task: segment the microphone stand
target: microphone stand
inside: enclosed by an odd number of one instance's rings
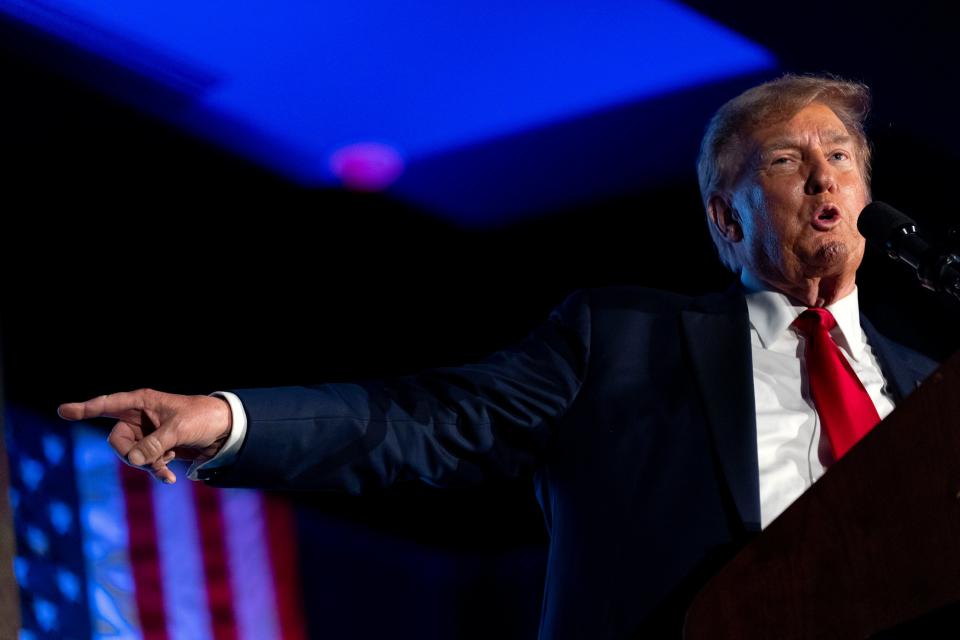
[[[942,249],[936,259],[928,267],[929,275],[933,277],[933,282],[936,286],[930,288],[941,291],[953,297],[956,302],[960,302],[960,225],[956,225],[948,230],[947,237]],[[921,281],[925,280],[921,276]]]
[[[905,263],[914,270],[922,286],[927,289],[950,297],[952,302],[960,303],[960,225],[953,227],[948,231],[946,239],[940,243],[928,245],[917,233],[917,228],[911,219],[903,225],[886,242],[887,253],[890,258]]]

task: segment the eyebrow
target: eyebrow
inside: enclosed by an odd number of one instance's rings
[[[784,137],[782,138],[777,138],[762,147],[761,153],[768,153],[774,151],[791,148],[798,148],[803,146],[802,141],[798,138]],[[824,132],[824,136],[826,144],[849,144],[852,140],[852,136],[845,132],[837,130],[829,130]]]

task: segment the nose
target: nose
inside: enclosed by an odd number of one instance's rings
[[[812,163],[805,186],[805,192],[809,195],[815,195],[821,193],[834,191],[837,186],[837,182],[835,172],[835,168],[830,164],[826,158],[815,158]]]

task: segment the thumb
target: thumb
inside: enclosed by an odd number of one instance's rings
[[[154,464],[162,459],[164,455],[180,444],[176,425],[172,423],[161,424],[154,432],[145,436],[128,451],[126,457],[128,462],[132,465],[140,467]]]

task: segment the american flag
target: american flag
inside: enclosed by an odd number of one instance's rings
[[[306,637],[297,569],[294,519],[291,507],[281,498],[255,491],[214,489],[186,479],[186,466],[177,467],[178,483],[163,486],[147,474],[122,464],[107,444],[104,430],[83,424],[71,424],[8,405],[6,421],[17,551],[14,566],[21,592],[22,640],[58,639],[231,640],[301,640]]]

